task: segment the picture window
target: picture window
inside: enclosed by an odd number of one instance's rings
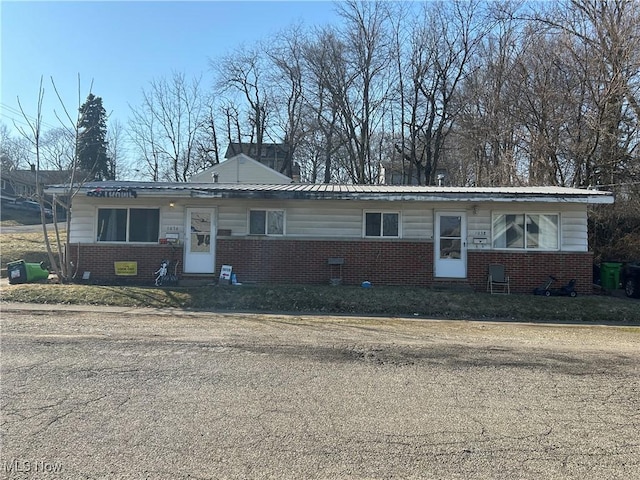
[[[517,214],[494,214],[492,225],[493,239],[492,243],[494,249],[516,249],[539,250],[559,250],[559,214],[531,214],[519,213]]]
[[[100,208],[98,211],[98,223],[97,242],[124,242],[157,243],[159,236],[159,209],[121,208]]]

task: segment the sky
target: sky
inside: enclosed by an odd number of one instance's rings
[[[0,0],[0,121],[14,130],[14,122],[23,127],[25,123],[19,111],[18,98],[28,116],[35,116],[40,82],[43,78],[44,95],[42,112],[44,129],[61,126],[54,112],[65,119],[63,110],[52,86],[52,78],[74,120],[79,103],[83,103],[89,92],[101,97],[110,122],[116,119],[125,126],[130,114],[130,105],[136,107],[141,104],[142,92],[153,79],[168,78],[175,72],[184,73],[187,79],[202,75],[204,80],[211,78],[210,61],[230,53],[243,44],[253,45],[296,23],[301,23],[308,27],[334,24],[339,21],[333,1],[112,1],[48,1],[44,2]]]

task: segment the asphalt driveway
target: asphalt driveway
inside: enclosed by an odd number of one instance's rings
[[[584,479],[640,478],[640,362],[640,327],[565,326],[422,320],[198,313],[124,309],[14,305],[2,304],[2,476],[6,478],[123,479],[295,478]]]

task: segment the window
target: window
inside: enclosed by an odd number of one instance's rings
[[[159,235],[159,209],[113,208],[107,209],[98,209],[98,229],[97,240],[100,242],[134,242],[157,243]]]
[[[493,248],[514,249],[551,250],[557,250],[559,246],[559,215],[555,214],[496,214],[493,218]]]
[[[527,215],[526,224],[526,230],[527,234],[526,239],[527,248],[549,250],[557,250],[559,246],[558,234],[559,230],[558,225],[558,215]]]
[[[284,210],[251,210],[249,213],[249,235],[284,235]]]
[[[399,213],[371,212],[365,212],[365,237],[399,237]]]

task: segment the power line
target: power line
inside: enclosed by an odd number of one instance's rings
[[[17,123],[23,124],[24,126],[28,126],[28,124],[24,118],[15,118],[11,116],[7,113],[0,111],[0,116],[4,117],[9,120],[15,125]]]
[[[25,118],[33,122],[36,122],[36,117],[24,113],[18,109],[5,104],[6,103],[0,103],[0,114],[10,119],[15,122],[25,123],[23,124],[27,125],[28,123]],[[41,125],[52,129],[57,127],[48,123],[49,122],[41,121]],[[15,115],[21,118],[21,121],[4,113],[4,110],[7,110],[10,114]]]

